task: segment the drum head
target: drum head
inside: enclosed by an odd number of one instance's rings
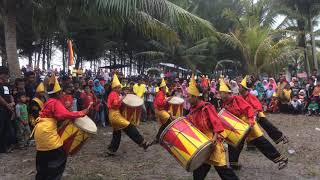
[[[192,172],[193,171],[202,165],[205,161],[209,159],[212,153],[214,147],[212,142],[210,141],[204,145],[202,146],[204,147],[199,148],[197,152],[191,158],[186,167],[188,172]]]
[[[173,98],[169,101],[167,102],[170,104],[175,104],[179,105],[184,103],[184,99],[179,97],[174,97],[176,96],[172,97]]]
[[[92,134],[96,134],[97,132],[97,127],[95,123],[87,116],[83,116],[85,117],[77,118],[74,122],[74,124],[79,128],[84,131]]]
[[[123,100],[123,103],[131,107],[138,107],[142,106],[144,102],[142,101],[144,100],[139,97],[133,94],[127,94]]]

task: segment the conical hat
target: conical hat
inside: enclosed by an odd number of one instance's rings
[[[61,88],[59,83],[56,77],[54,76],[56,75],[52,75],[49,80],[49,88],[51,89],[48,89],[48,94],[53,94],[58,92],[61,91]],[[52,87],[53,85],[53,89]]]
[[[219,80],[220,83],[218,84],[220,84],[219,89],[220,92],[231,92],[230,88],[226,85],[225,81],[221,78]]]
[[[189,88],[188,86],[187,90],[189,94],[197,97],[200,96],[200,93],[197,87],[197,85],[193,74],[192,76],[189,83]]]
[[[244,87],[244,88],[248,88],[247,85],[247,76],[245,76],[241,82],[240,85]]]
[[[121,84],[116,74],[114,74],[112,82],[112,88],[114,88],[120,86],[121,88]]]
[[[167,86],[166,85],[166,83],[164,79],[162,77],[162,81],[159,87],[160,88]]]
[[[45,90],[44,83],[42,82],[40,82],[36,88],[36,92],[40,93],[38,92],[44,92]]]

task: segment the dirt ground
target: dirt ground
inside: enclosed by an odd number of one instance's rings
[[[185,180],[192,179],[192,174],[185,171],[160,145],[152,146],[146,153],[135,144],[123,133],[122,140],[117,156],[111,157],[106,156],[105,150],[111,138],[111,128],[100,128],[97,136],[90,138],[80,152],[73,157],[69,157],[66,169],[64,173],[63,179],[68,180],[114,179],[125,180],[155,180],[160,179],[171,180],[181,179]],[[251,152],[243,151],[240,162],[242,163],[243,169],[237,173],[240,179],[283,180],[320,179],[320,117],[308,117],[301,115],[297,116],[280,114],[269,115],[269,119],[289,137],[290,143],[286,145],[281,144],[277,145],[278,149],[289,157],[289,164],[287,168],[280,171],[277,169],[277,165],[268,160],[259,152]],[[8,154],[0,154],[0,180],[24,180],[34,179],[35,173],[35,149],[30,147],[27,151],[16,150],[12,153]],[[157,128],[157,124],[153,122],[142,123],[139,127],[147,139],[151,140],[155,135]],[[213,167],[206,179],[219,179]],[[288,150],[295,150],[289,154]]]

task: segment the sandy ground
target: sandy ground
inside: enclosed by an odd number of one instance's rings
[[[135,144],[124,134],[118,154],[118,156],[110,157],[106,156],[105,150],[111,138],[111,128],[100,128],[97,136],[90,138],[80,152],[74,156],[69,158],[63,179],[67,180],[110,179],[154,180],[161,179],[174,180],[178,179],[185,180],[192,179],[192,174],[185,171],[161,146],[157,145],[153,146],[145,152]],[[281,144],[277,145],[278,149],[289,157],[289,164],[287,168],[280,171],[277,169],[277,165],[268,160],[259,152],[248,152],[244,150],[241,156],[241,161],[243,165],[243,169],[237,173],[240,179],[283,180],[320,179],[320,117],[308,117],[301,115],[297,116],[281,114],[269,115],[269,119],[289,137],[290,143],[286,145]],[[35,152],[33,147],[26,150],[16,150],[12,153],[8,154],[0,154],[0,180],[25,180],[34,179],[35,173]],[[151,140],[155,135],[157,128],[157,124],[153,122],[142,123],[139,127],[147,139]],[[213,167],[206,179],[219,179]],[[287,150],[294,150],[294,154],[289,154]]]

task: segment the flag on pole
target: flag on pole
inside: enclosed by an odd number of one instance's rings
[[[72,41],[70,39],[67,41],[68,45],[69,57],[69,66],[72,66],[74,64],[73,59],[74,55],[73,57],[73,52]]]

